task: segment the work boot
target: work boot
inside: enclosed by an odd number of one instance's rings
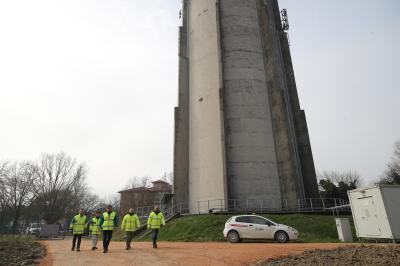
[[[79,252],[80,252],[80,248],[77,248],[76,251]]]
[[[157,244],[153,244],[153,248],[157,248]]]
[[[72,246],[71,251],[74,251],[76,249],[73,247]]]
[[[93,252],[96,248],[97,247],[92,247],[91,251],[92,250]]]

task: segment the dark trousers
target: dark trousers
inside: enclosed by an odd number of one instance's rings
[[[106,250],[108,250],[108,247],[111,240],[113,231],[111,230],[103,230],[103,248]]]
[[[126,233],[127,235],[126,243],[126,247],[130,247],[131,245],[132,240],[133,238],[134,232],[127,231]]]
[[[74,234],[73,237],[72,248],[75,249],[76,243],[77,241],[77,248],[80,249],[81,241],[82,234]]]
[[[157,240],[159,232],[159,229],[152,229],[152,237],[153,245],[156,245],[157,244]]]

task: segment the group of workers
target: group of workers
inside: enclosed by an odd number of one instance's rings
[[[118,216],[116,212],[112,210],[112,206],[108,205],[104,214],[97,210],[91,220],[86,217],[84,209],[80,209],[78,214],[74,216],[70,224],[70,228],[73,232],[72,251],[80,251],[81,239],[86,227],[89,227],[92,239],[92,249],[93,251],[97,249],[97,243],[100,235],[103,234],[103,253],[107,253],[114,229],[118,228]],[[124,217],[121,224],[121,230],[126,233],[126,250],[131,250],[131,243],[135,232],[141,225],[138,217],[131,207],[128,212]],[[153,248],[157,248],[157,242],[159,230],[165,223],[164,215],[160,210],[159,206],[155,206],[153,211],[150,214],[147,221],[147,229],[152,229],[152,234]]]

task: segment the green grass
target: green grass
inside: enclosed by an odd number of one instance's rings
[[[226,220],[232,215],[195,215],[193,216],[187,216],[175,219],[170,222],[160,230],[159,240],[166,241],[225,241],[222,233]],[[291,214],[279,215],[281,214],[273,214],[264,216],[277,223],[284,224],[295,228],[299,231],[300,239],[296,242],[310,243],[339,242],[334,218],[330,215]],[[151,237],[148,235],[141,240],[148,241]],[[348,218],[352,221],[351,217]]]

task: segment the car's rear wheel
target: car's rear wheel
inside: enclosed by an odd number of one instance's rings
[[[284,243],[288,242],[289,238],[287,233],[283,231],[279,231],[275,233],[275,240],[280,243]]]
[[[229,242],[233,243],[237,243],[240,242],[240,238],[239,234],[235,231],[230,231],[227,236]]]

